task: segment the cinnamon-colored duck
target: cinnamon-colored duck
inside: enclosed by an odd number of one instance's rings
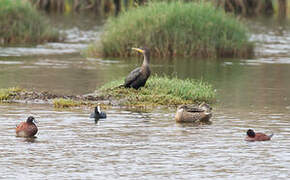
[[[38,129],[34,122],[35,122],[35,118],[33,116],[29,116],[26,121],[27,122],[21,122],[18,126],[17,124],[16,131],[16,135],[19,137],[34,137],[35,135],[38,131]]]
[[[247,132],[247,138],[246,136],[245,141],[267,141],[271,140],[271,139],[274,134],[268,135],[267,135],[263,133],[256,133],[251,129],[250,128]]]

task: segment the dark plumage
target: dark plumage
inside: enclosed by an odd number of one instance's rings
[[[139,89],[139,88],[144,86],[151,73],[149,66],[150,58],[150,53],[149,49],[145,48],[144,49],[136,48],[132,48],[132,49],[142,53],[144,56],[144,58],[142,66],[135,69],[129,74],[125,80],[124,87],[126,88],[130,88]]]
[[[102,112],[99,105],[97,106],[96,106],[94,111],[95,112],[91,113],[90,118],[94,118],[98,120],[99,119],[103,119],[107,117],[105,112]]]
[[[38,128],[37,127],[34,123],[35,122],[35,118],[33,116],[29,116],[26,121],[27,122],[21,122],[18,126],[17,124],[16,131],[16,135],[20,137],[32,137],[38,132]]]
[[[267,135],[263,133],[256,133],[251,129],[250,128],[247,132],[247,137],[244,139],[247,141],[266,141],[271,140],[271,139],[274,134],[268,135]]]

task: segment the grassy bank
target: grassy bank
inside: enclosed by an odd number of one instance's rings
[[[173,79],[166,76],[160,76],[154,75],[150,77],[145,86],[137,90],[130,88],[120,88],[118,86],[124,83],[124,78],[106,84],[99,89],[95,95],[76,96],[72,95],[60,96],[46,92],[27,91],[27,90],[19,88],[14,88],[0,89],[0,102],[22,102],[26,103],[41,102],[51,104],[56,108],[65,108],[85,106],[93,106],[97,103],[113,104],[117,105],[136,106],[150,106],[167,105],[165,106],[184,104],[193,104],[202,102],[211,103],[215,102],[216,95],[215,91],[211,85],[203,81],[190,79],[182,80],[175,77]]]
[[[51,27],[46,18],[39,13],[36,9],[32,7],[30,3],[25,0],[1,0],[0,3],[0,45],[3,45],[17,43],[37,43],[47,41],[57,41],[59,38],[59,33]]]
[[[44,103],[53,104],[54,107],[59,109],[64,108],[76,107],[85,106],[91,106],[95,104],[99,101],[98,97],[90,97],[75,95],[77,96],[71,95],[63,95],[65,96],[53,94],[45,91],[44,92],[28,91],[28,90],[16,87],[11,87],[13,88],[6,88],[0,89],[0,103],[22,102],[27,103],[32,103],[36,102],[37,103],[41,102]]]
[[[98,90],[101,96],[105,96],[105,99],[110,98],[116,99],[120,103],[123,105],[141,105],[139,106],[148,105],[170,105],[187,104],[191,104],[200,102],[204,102],[211,103],[215,101],[215,92],[211,85],[201,81],[191,80],[189,79],[183,80],[176,78],[170,78],[165,76],[161,77],[156,75],[150,77],[146,84],[146,86],[138,90],[131,89],[125,88],[114,88],[124,83],[124,79],[113,81],[105,85]]]
[[[62,109],[63,108],[77,107],[85,105],[88,106],[88,105],[92,105],[92,103],[87,102],[89,101],[75,100],[69,99],[59,98],[55,98],[57,99],[53,99],[53,106],[56,108]]]
[[[23,89],[15,87],[12,88],[0,89],[0,102],[1,102],[12,99],[16,94],[22,91],[23,91]]]
[[[145,7],[143,6],[129,11],[122,14],[116,18],[110,18],[107,23],[103,34],[100,41],[90,46],[87,52],[89,56],[126,56],[131,55],[130,47],[148,46],[151,50],[151,55],[156,56],[188,56],[211,57],[248,57],[252,55],[253,49],[253,45],[249,40],[248,33],[244,25],[237,21],[235,18],[225,14],[223,10],[217,9],[209,3],[186,3],[178,2],[166,3],[163,2],[159,3],[150,3]]]

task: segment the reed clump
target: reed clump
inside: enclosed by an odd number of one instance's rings
[[[248,32],[244,25],[233,17],[227,14],[222,10],[209,3],[192,3],[174,2],[170,3],[160,2],[155,3],[149,3],[148,6],[142,6],[124,13],[117,18],[113,17],[109,19],[105,27],[104,33],[101,38],[102,41],[90,46],[87,52],[89,56],[95,56],[99,55],[106,56],[127,56],[131,55],[130,47],[135,47],[146,46],[150,48],[152,56],[162,57],[175,56],[186,56],[213,57],[248,57],[252,55],[253,49],[253,43],[249,41],[249,37]]]
[[[167,76],[160,76],[154,75],[150,77],[145,86],[137,90],[130,88],[126,88],[118,87],[119,85],[124,83],[122,79],[113,81],[108,83],[101,87],[98,91],[100,96],[104,96],[106,100],[108,98],[115,99],[120,102],[121,105],[133,105],[137,106],[152,105],[169,105],[190,104],[202,102],[211,103],[215,102],[216,95],[215,91],[211,85],[205,82],[198,80],[187,79],[183,80],[179,79],[175,77],[171,78]]]
[[[0,3],[0,45],[4,45],[18,43],[38,43],[48,41],[59,41],[59,32],[52,28],[45,17],[40,14],[30,3],[25,0],[1,0]]]

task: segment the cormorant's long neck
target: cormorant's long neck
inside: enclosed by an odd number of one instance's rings
[[[146,54],[144,54],[144,58],[142,66],[149,66],[149,64],[150,58],[149,60],[150,56],[149,58]]]

